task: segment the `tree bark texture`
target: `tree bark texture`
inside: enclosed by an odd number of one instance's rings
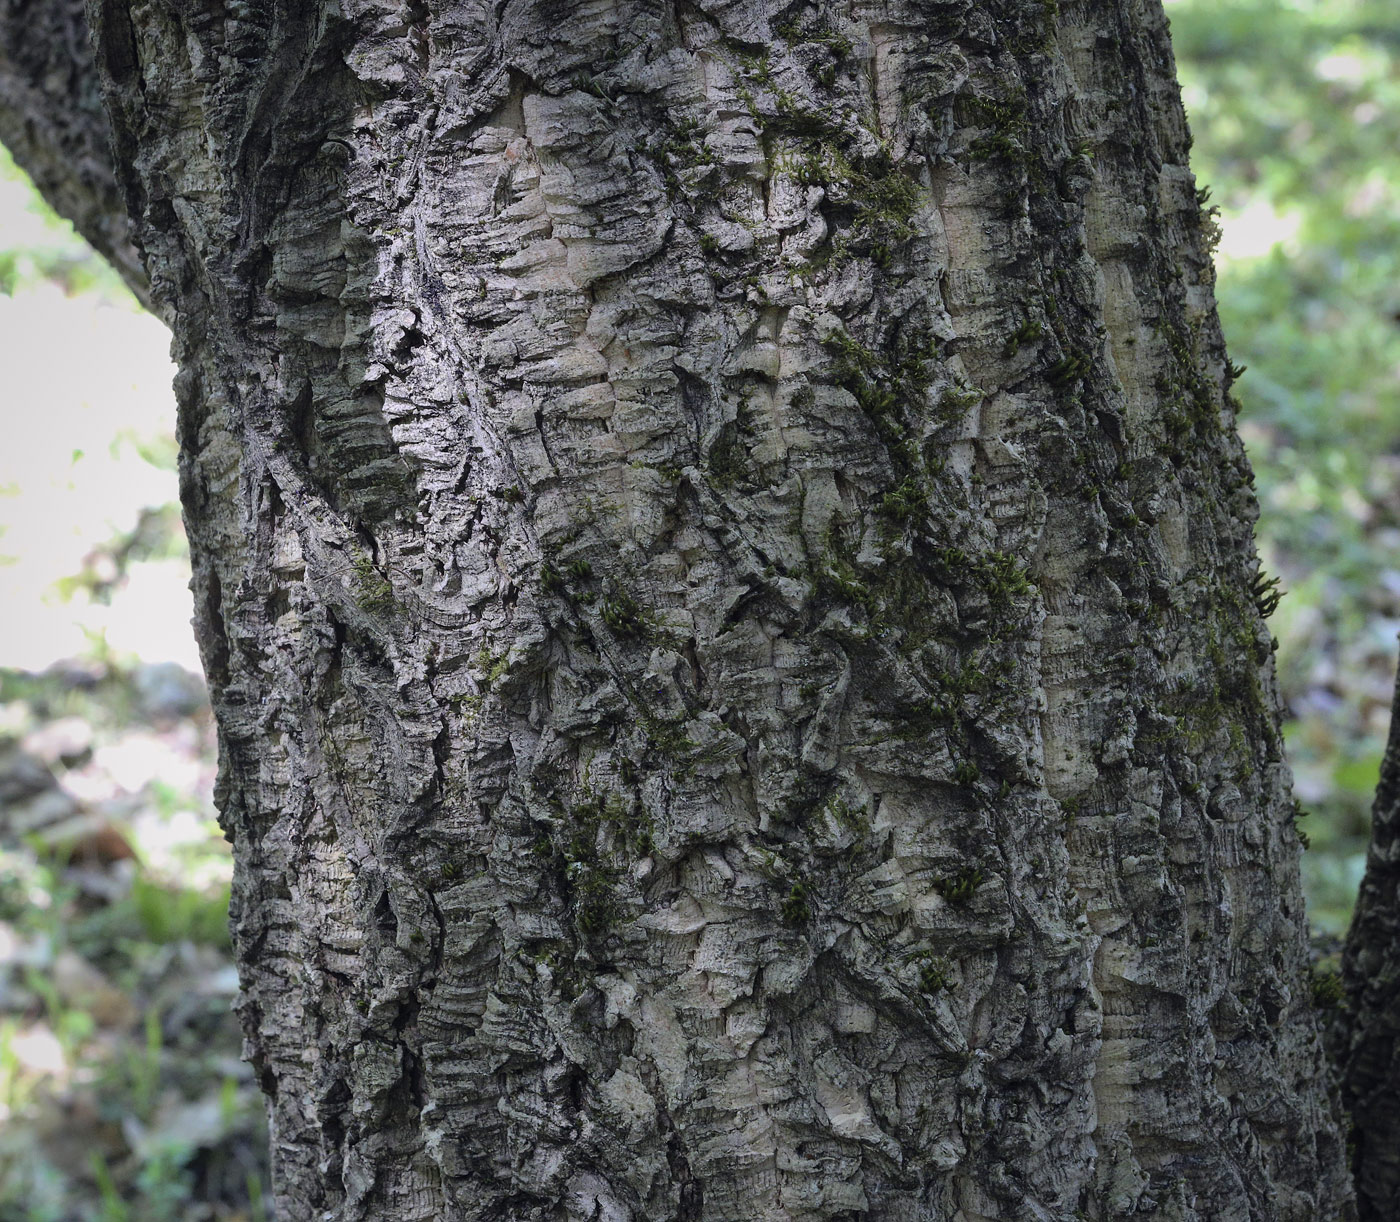
[[[121,183],[177,343],[183,490],[202,647],[221,729],[220,809],[238,858],[233,912],[248,1049],[270,1099],[281,1218],[639,1220],[1315,1219],[1351,1216],[1345,1153],[1305,979],[1306,933],[1247,463],[1236,435],[1209,253],[1163,12],[1156,0],[902,0],[852,6],[692,1],[90,0]]]
[[[1372,842],[1344,957],[1346,999],[1340,1060],[1346,1105],[1353,1124],[1356,1189],[1361,1217],[1367,1222],[1382,1222],[1400,1216],[1400,678],[1373,816]]]

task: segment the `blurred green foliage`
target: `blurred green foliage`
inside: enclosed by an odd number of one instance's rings
[[[70,223],[57,216],[33,189],[27,176],[16,166],[9,152],[0,146],[0,191],[5,197],[5,227],[0,232],[0,292],[9,294],[40,281],[56,283],[68,293],[98,293],[106,298],[134,304],[134,299],[115,271],[78,236]]]
[[[1280,681],[1291,719],[1286,731],[1302,797],[1315,816],[1305,824],[1313,847],[1303,860],[1314,925],[1335,933],[1344,929],[1356,889],[1386,726],[1400,605],[1400,11],[1391,0],[1169,0],[1168,10],[1194,141],[1193,168],[1221,210],[1225,239],[1220,249],[1218,299],[1232,358],[1250,369],[1236,389],[1263,510],[1257,533],[1267,567],[1282,574],[1288,594],[1276,619]]]

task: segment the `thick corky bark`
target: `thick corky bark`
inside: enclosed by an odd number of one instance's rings
[[[1285,1219],[1349,1217],[1345,1160],[1307,990],[1297,842],[1252,541],[1250,473],[1235,435],[1208,248],[1158,0],[908,0],[854,8],[750,3],[326,3],[92,0],[119,167],[158,298],[174,308],[184,491],[202,643],[223,737],[219,802],[238,857],[234,910],[248,1045],[271,1101],[278,1208],[287,1219]]]
[[[1347,1010],[1344,1016],[1341,1061],[1345,1100],[1353,1125],[1356,1186],[1361,1217],[1367,1222],[1382,1222],[1400,1216],[1400,698],[1398,694],[1373,814],[1372,843],[1344,958]]]

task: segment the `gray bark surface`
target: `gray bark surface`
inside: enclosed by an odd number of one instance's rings
[[[271,1102],[278,1211],[286,1219],[1187,1219],[1319,1219],[1352,1215],[1343,1145],[1305,977],[1306,933],[1247,463],[1235,432],[1209,249],[1158,0],[907,0],[856,8],[748,3],[325,3],[91,0],[123,191],[177,339],[183,487],[201,642],[221,729],[220,810],[237,852],[234,912],[248,1046]]]

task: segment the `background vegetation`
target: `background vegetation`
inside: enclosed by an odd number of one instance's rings
[[[1256,473],[1262,513],[1257,533],[1266,568],[1281,576],[1286,595],[1274,618],[1292,764],[1312,846],[1302,862],[1315,930],[1343,932],[1362,872],[1370,806],[1386,738],[1400,624],[1400,13],[1389,0],[1177,0],[1168,7],[1195,147],[1194,170],[1221,210],[1218,299],[1233,360],[1250,368],[1236,390],[1245,408],[1241,425]]]
[[[8,458],[0,454],[0,1221],[264,1219],[262,1112],[228,1007],[236,988],[223,915],[231,864],[212,812],[213,736],[189,641],[164,340],[99,261],[36,201],[12,166],[0,160],[0,345],[11,401]],[[1167,0],[1195,142],[1195,170],[1221,210],[1219,302],[1234,360],[1250,367],[1237,389],[1262,504],[1259,538],[1266,565],[1288,592],[1273,620],[1298,795],[1310,813],[1304,871],[1315,928],[1343,932],[1362,865],[1369,805],[1387,730],[1400,615],[1400,20],[1389,0]]]
[[[6,372],[7,446],[0,450],[0,1222],[202,1222],[262,1219],[266,1136],[261,1103],[230,1007],[237,990],[225,918],[232,862],[213,813],[214,733],[189,627],[188,557],[177,508],[168,334],[128,296],[113,274],[36,200],[28,184],[0,154],[0,359]]]

